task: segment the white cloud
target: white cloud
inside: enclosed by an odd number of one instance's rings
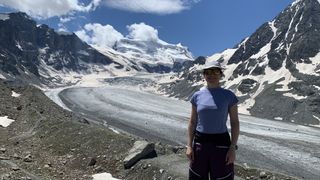
[[[115,43],[117,41],[123,38],[123,35],[112,27],[111,25],[104,25],[106,26],[96,23],[92,24],[86,24],[83,29],[76,32],[75,33],[78,37],[89,44],[98,45],[96,46],[105,47],[112,47]]]
[[[85,12],[87,12],[93,10],[100,4],[101,0],[92,0],[88,5],[84,5],[84,4],[79,2],[79,0],[25,0],[0,0],[0,5],[3,6],[12,8],[21,11],[25,12],[31,16],[38,18],[51,18],[49,17],[57,16],[66,15],[76,11]]]
[[[89,44],[95,45],[101,47],[112,47],[115,43],[116,42],[124,38],[124,36],[110,25],[102,25],[98,23],[93,23],[95,24],[86,24],[83,29],[76,31],[75,34],[81,39]],[[161,41],[158,36],[158,30],[144,23],[135,24],[137,23],[130,25],[127,26],[128,31],[128,35],[125,37],[128,38],[137,40],[148,41],[152,41],[157,42]]]
[[[196,3],[200,1],[201,0],[192,0],[194,1],[188,0],[137,0],[105,0],[105,5],[112,8],[129,11],[135,12],[150,13],[159,14],[163,15],[164,14],[168,14],[177,13],[189,8],[191,3]]]
[[[74,17],[71,16],[67,17],[60,17],[59,19],[58,28],[59,26],[58,31],[65,32],[69,32],[68,28],[65,26],[65,23],[69,23],[68,22],[73,20],[74,19],[76,18]]]
[[[129,26],[127,26],[129,33],[128,38],[140,40],[147,41],[157,41],[159,40],[158,35],[158,30],[144,23],[136,24],[136,23]]]
[[[142,0],[93,0],[87,5],[81,2],[81,0],[0,0],[0,6],[8,7],[14,9],[25,12],[31,16],[39,19],[44,18],[48,18],[56,16],[68,15],[74,12],[87,12],[95,10],[101,3],[103,1],[106,6],[118,9],[130,11],[134,12],[138,12],[160,14],[168,14],[177,13],[190,8],[191,4],[200,2],[200,0]]]
[[[59,18],[61,23],[66,23],[76,18],[74,17],[70,17],[72,16],[68,17],[63,17]]]

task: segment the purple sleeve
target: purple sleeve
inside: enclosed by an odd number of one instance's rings
[[[196,107],[197,105],[196,101],[197,95],[198,94],[194,93],[191,98],[190,101],[192,105]]]
[[[234,93],[230,91],[231,92],[230,95],[230,100],[229,107],[230,107],[238,103],[238,99]]]

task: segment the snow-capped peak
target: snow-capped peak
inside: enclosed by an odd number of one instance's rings
[[[105,54],[112,54],[114,60],[118,62],[122,61],[122,65],[131,67],[140,71],[155,72],[164,72],[175,71],[175,67],[177,64],[181,64],[187,61],[192,61],[193,57],[191,53],[188,49],[180,44],[176,45],[167,43],[161,40],[157,41],[147,40],[140,40],[128,38],[122,38],[114,44],[115,45],[111,48],[93,46]]]

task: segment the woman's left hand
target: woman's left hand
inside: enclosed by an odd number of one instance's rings
[[[235,149],[231,148],[230,148],[227,153],[226,158],[226,165],[233,164],[235,160],[236,156]]]

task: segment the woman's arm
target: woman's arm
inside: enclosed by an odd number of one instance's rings
[[[193,104],[192,107],[190,119],[188,125],[188,138],[187,149],[186,154],[190,160],[193,160],[193,151],[192,146],[194,135],[194,133],[196,125],[197,119],[197,113],[196,108]]]
[[[234,105],[229,108],[229,113],[231,129],[231,145],[227,154],[226,160],[228,165],[229,164],[234,163],[235,159],[235,152],[238,139],[240,130],[239,120],[238,115],[238,109],[237,105]]]
[[[240,130],[239,120],[238,115],[238,109],[237,105],[232,105],[234,106],[230,107],[229,112],[230,121],[231,129],[231,145],[235,146],[237,143]]]

